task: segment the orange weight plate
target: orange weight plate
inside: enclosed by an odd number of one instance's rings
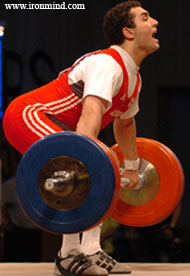
[[[181,199],[184,189],[184,176],[182,166],[177,156],[166,146],[162,144],[163,147],[168,153],[171,157],[175,163],[176,169],[177,174],[178,172],[179,188],[179,192],[177,201],[179,202]]]
[[[174,210],[177,206],[182,196],[184,185],[184,179],[182,167],[176,155],[166,146],[154,140],[143,138],[136,138],[138,154],[141,161],[139,171],[144,183],[143,187],[139,190],[128,190],[121,189],[120,198],[117,205],[114,209],[111,215],[113,219],[114,219],[120,223],[125,225],[137,227],[148,226],[156,224],[167,218]],[[123,155],[118,145],[114,145],[112,149],[117,155],[122,167],[123,159]]]

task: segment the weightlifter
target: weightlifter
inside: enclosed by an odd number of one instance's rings
[[[127,189],[135,188],[139,180],[138,171],[139,161],[136,146],[136,127],[134,117],[139,110],[138,104],[141,87],[141,78],[139,72],[139,68],[145,57],[159,49],[159,41],[154,37],[157,32],[158,21],[152,18],[149,13],[144,9],[138,1],[128,1],[117,5],[106,13],[103,24],[103,30],[110,44],[110,48],[87,54],[78,59],[71,67],[61,72],[57,78],[44,86],[20,96],[11,102],[6,111],[3,122],[5,135],[10,143],[22,154],[37,140],[49,134],[66,130],[70,130],[97,137],[101,129],[113,121],[115,139],[120,146],[125,157],[123,177],[131,178],[131,182]],[[81,242],[79,234],[64,235],[62,246],[55,261],[55,275],[93,275],[126,274],[131,273],[130,268],[124,264],[120,264],[105,253],[100,246],[100,239],[101,225],[93,229],[83,233]]]

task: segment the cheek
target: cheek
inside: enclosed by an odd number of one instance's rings
[[[148,40],[152,37],[152,35],[149,29],[143,29],[139,31],[138,36],[138,40],[145,43],[149,41]]]
[[[140,43],[144,43],[142,42],[146,43],[147,41],[148,34],[145,32],[139,32],[137,37],[137,41]]]

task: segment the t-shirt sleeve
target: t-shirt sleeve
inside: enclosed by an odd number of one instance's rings
[[[97,55],[93,55],[87,60],[83,70],[84,90],[83,94],[83,98],[84,98],[88,95],[93,95],[98,96],[108,101],[109,103],[109,107],[112,103],[112,99],[117,93],[119,91],[123,81],[123,74],[122,69],[118,63],[110,56],[105,54],[99,54]]]

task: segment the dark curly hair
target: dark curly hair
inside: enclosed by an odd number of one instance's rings
[[[113,7],[105,14],[103,24],[103,31],[105,36],[110,44],[120,44],[124,41],[124,37],[122,31],[123,27],[135,28],[133,27],[135,27],[133,15],[130,12],[131,8],[138,7],[142,7],[141,3],[139,1],[135,1],[131,0],[132,1],[128,1],[118,4]]]

